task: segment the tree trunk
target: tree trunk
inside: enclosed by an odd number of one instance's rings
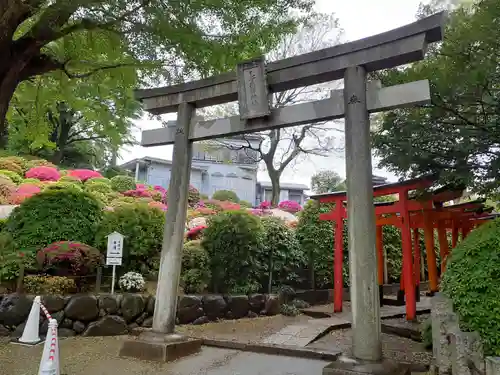
[[[9,75],[0,73],[0,148],[5,148],[7,143],[7,118],[6,118],[10,103],[11,100],[18,85],[17,79],[13,77],[9,77]]]
[[[273,207],[277,206],[279,202],[280,194],[280,173],[277,172],[268,168],[268,172],[271,180],[272,190],[272,194],[271,203]]]

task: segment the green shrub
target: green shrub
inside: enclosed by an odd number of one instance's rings
[[[0,218],[0,232],[1,232],[5,229],[7,220],[6,218],[2,218],[1,220]]]
[[[119,175],[115,176],[110,179],[111,185],[111,187],[114,191],[123,192],[130,190],[134,190],[136,188],[136,184],[134,178],[129,176]]]
[[[4,231],[0,233],[0,281],[7,282],[15,280],[19,276],[20,266],[23,260],[15,249],[12,237],[8,232]]]
[[[228,190],[218,190],[212,195],[212,199],[222,201],[228,201],[236,203],[240,202],[239,201],[239,199],[236,193],[232,191]]]
[[[431,350],[433,345],[432,340],[432,319],[429,317],[422,323],[421,328],[421,332],[422,342],[425,348],[426,349]]]
[[[442,280],[441,287],[444,294],[451,298],[455,310],[459,316],[461,329],[468,331],[475,331],[479,333],[483,341],[485,355],[500,355],[500,223],[500,219],[496,219],[472,231],[467,237],[454,248],[447,262],[447,267]]]
[[[263,228],[259,218],[246,212],[240,211],[228,211],[209,217],[208,227],[204,232],[202,244],[210,258],[210,267],[212,275],[213,288],[215,292],[226,292],[239,293],[255,291],[260,288],[259,282],[255,277],[256,259],[262,242]]]
[[[26,293],[38,295],[42,294],[63,295],[71,293],[76,291],[76,286],[74,280],[66,277],[56,276],[48,276],[28,275],[30,276],[25,276],[23,281],[24,287]]]
[[[59,182],[67,182],[76,184],[80,184],[82,183],[81,180],[74,176],[63,175],[58,181]]]
[[[305,267],[305,257],[303,252],[293,230],[288,227],[284,221],[276,217],[263,217],[261,220],[264,230],[263,237],[261,258],[259,263],[263,265],[261,272],[267,275],[267,280],[261,284],[267,285],[267,292],[272,292],[272,286],[280,286],[292,282],[298,281],[297,270]]]
[[[85,183],[86,186],[92,185],[97,183],[98,184],[105,184],[109,186],[111,189],[111,181],[109,178],[101,177],[95,177],[87,180]]]
[[[323,204],[310,200],[304,205],[304,209],[298,215],[299,218],[296,229],[296,235],[298,240],[307,260],[310,281],[314,280],[314,286],[321,288],[333,285],[334,243],[334,231],[332,222],[320,220],[319,215],[330,211],[331,205]],[[348,267],[347,258],[348,254],[346,236],[343,236],[344,256],[344,284],[348,284],[348,275],[347,271]]]
[[[21,184],[31,184],[40,187],[40,188],[44,186],[44,185],[40,180],[33,178],[26,178],[25,180],[24,178]]]
[[[23,178],[18,174],[9,170],[2,170],[4,169],[0,170],[0,175],[2,175],[7,177],[13,182],[16,184],[19,184],[23,182]]]
[[[200,199],[203,200],[207,200],[209,199],[208,195],[205,194],[201,194],[200,192]]]
[[[201,245],[200,241],[189,241],[184,244],[183,250],[182,261],[181,284],[185,293],[201,293],[206,290],[210,282],[211,276],[209,264],[209,258],[207,253]]]
[[[43,185],[43,191],[60,190],[70,189],[81,192],[82,190],[81,186],[82,185],[77,182],[67,181],[58,181],[56,182]]]
[[[107,246],[107,236],[114,231],[121,233],[124,237],[123,252],[123,265],[124,271],[135,271],[145,275],[149,274],[152,270],[151,267],[155,258],[160,254],[162,246],[164,221],[165,221],[165,213],[160,210],[150,207],[146,204],[142,203],[132,203],[115,206],[114,211],[106,211],[97,233],[96,239],[97,247],[104,252]]]
[[[244,200],[241,200],[238,202],[242,208],[251,208],[253,207],[252,203],[249,202]]]
[[[44,191],[27,199],[19,206],[15,208],[7,220],[6,230],[11,233],[15,245],[27,253],[32,254],[54,242],[70,240],[77,241],[93,245],[96,229],[102,218],[102,207],[90,194],[70,189]]]
[[[9,156],[1,158],[5,161],[11,161],[21,167],[21,173],[19,174],[23,175],[26,171],[27,169],[27,160],[22,157],[18,156]],[[0,168],[3,169],[10,169],[8,168]]]
[[[89,184],[89,182],[85,183],[84,189],[89,192],[107,194],[114,192],[111,188],[110,184],[108,184],[104,182],[94,182]]]

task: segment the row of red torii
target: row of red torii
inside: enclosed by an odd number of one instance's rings
[[[444,205],[444,203],[461,198],[465,189],[446,186],[429,192],[436,179],[432,176],[426,176],[421,178],[377,186],[373,190],[373,197],[398,195],[398,201],[375,203],[376,226],[377,274],[382,302],[384,277],[383,225],[394,225],[401,230],[402,255],[403,259],[400,286],[401,294],[406,304],[406,319],[411,320],[416,318],[416,304],[420,294],[420,281],[421,257],[419,228],[423,230],[428,271],[429,291],[431,295],[438,291],[438,271],[436,255],[434,251],[434,230],[437,229],[441,265],[440,274],[444,272],[446,265],[446,259],[450,252],[447,232],[451,230],[452,248],[456,246],[460,238],[465,238],[472,229],[495,217],[491,213],[492,209],[484,206],[484,200],[478,200],[452,205]],[[343,228],[347,213],[345,205],[347,198],[346,192],[333,192],[310,197],[322,203],[334,204],[329,213],[320,214],[320,220],[333,221],[335,235],[334,244],[334,312],[342,312],[343,284],[342,272],[343,264]]]

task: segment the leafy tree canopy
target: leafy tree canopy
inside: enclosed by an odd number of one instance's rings
[[[498,70],[500,59],[500,3],[495,0],[480,0],[473,4],[468,3],[454,10],[450,18],[443,43],[431,51],[426,59],[405,69],[396,69],[381,74],[382,82],[387,85],[424,79],[430,79],[432,99],[431,104],[420,108],[400,109],[386,113],[377,124],[374,136],[374,147],[381,160],[381,165],[405,177],[412,177],[427,173],[439,173],[443,182],[463,182],[476,192],[490,192],[498,189],[500,165],[500,131],[499,120],[500,76]]]
[[[339,174],[334,171],[329,170],[325,170],[317,173],[311,177],[311,188],[314,193],[320,194],[337,191],[342,191],[346,190],[345,181],[341,178]]]
[[[293,31],[299,18],[291,14],[305,15],[311,8],[313,0],[194,0],[190,1],[138,0],[14,0],[0,3],[0,50],[2,57],[0,64],[0,133],[5,133],[5,118],[9,103],[19,83],[47,73],[61,71],[69,78],[84,78],[98,71],[128,66],[156,67],[169,81],[185,73],[195,71],[203,75],[232,68],[237,61],[259,54],[273,47],[281,34]]]

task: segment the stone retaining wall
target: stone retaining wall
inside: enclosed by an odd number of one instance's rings
[[[59,336],[66,337],[80,334],[84,336],[104,336],[125,334],[138,327],[151,328],[155,302],[155,297],[136,294],[102,294],[98,295],[86,294],[81,294],[70,296],[59,296],[49,295],[41,296],[43,304],[59,324]],[[256,317],[260,315],[277,315],[280,311],[280,304],[276,295],[256,294],[249,295],[227,296],[216,295],[196,296],[187,295],[179,297],[177,309],[177,324],[201,324],[220,319],[238,319],[246,317]],[[20,337],[21,336],[33,302],[33,296],[29,296],[17,294],[0,295],[0,336]],[[40,318],[40,335],[46,335],[48,323],[44,316]]]
[[[500,357],[484,357],[483,350],[480,338],[477,332],[464,332],[460,330],[457,316],[453,311],[451,300],[438,292],[432,299],[432,305],[431,316],[432,322],[433,362],[434,373],[441,375],[500,375]]]

